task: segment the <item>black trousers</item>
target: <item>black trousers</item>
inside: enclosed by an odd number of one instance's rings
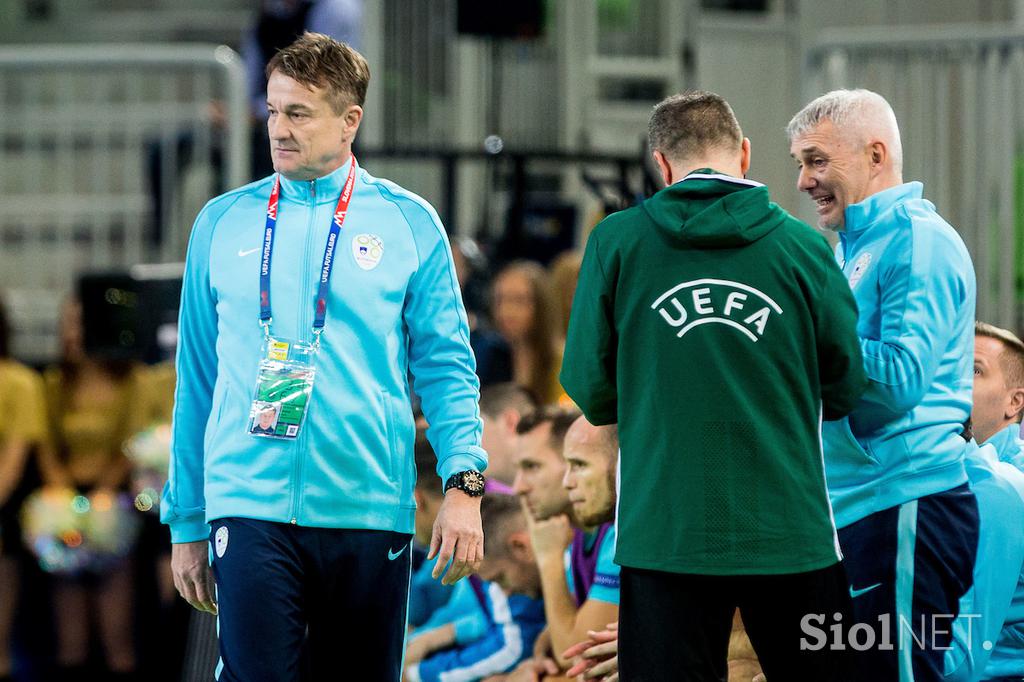
[[[837,613],[849,623],[850,601],[844,567],[839,563],[824,569],[797,574],[734,576],[714,576],[671,573],[622,567],[619,633],[619,665],[621,682],[727,682],[727,654],[734,613],[739,608],[748,635],[769,682],[839,682],[849,680],[849,652],[818,646],[820,639],[808,636],[808,624],[833,623]]]
[[[216,671],[219,682],[298,682],[303,665],[308,666],[308,679],[320,681],[343,680],[399,682],[404,651],[408,595],[411,572],[411,535],[382,531],[313,528],[241,518],[226,518],[211,522],[211,552],[213,572],[217,582],[218,618],[221,659]]]

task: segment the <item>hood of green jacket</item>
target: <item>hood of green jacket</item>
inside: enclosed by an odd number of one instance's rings
[[[643,203],[643,208],[662,232],[672,239],[698,248],[736,248],[757,241],[784,222],[786,213],[770,200],[767,188],[757,183],[724,175],[710,169],[702,169],[692,173],[682,180],[663,189]]]

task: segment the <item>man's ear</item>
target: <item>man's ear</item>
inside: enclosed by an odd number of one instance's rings
[[[347,108],[343,115],[345,126],[345,138],[349,141],[354,138],[362,119],[363,111],[361,107],[353,104]]]
[[[520,414],[516,409],[508,408],[502,412],[499,418],[500,422],[507,433],[514,435],[516,432],[516,428],[521,418]]]
[[[751,143],[749,138],[744,137],[741,146],[741,155],[740,164],[741,176],[745,178],[751,163]]]
[[[509,533],[506,544],[510,556],[518,562],[523,563],[529,563],[534,561],[534,555],[532,551],[529,534],[526,530],[520,530]]]
[[[1024,387],[1011,389],[1010,398],[1007,404],[1005,417],[1009,419],[1019,421],[1022,412],[1024,412]]]
[[[663,153],[657,150],[653,150],[652,157],[662,177],[664,183],[666,187],[672,184],[674,180],[672,174],[671,166]]]
[[[888,158],[888,150],[884,142],[880,140],[876,140],[871,142],[868,150],[870,162],[873,168],[880,170]]]

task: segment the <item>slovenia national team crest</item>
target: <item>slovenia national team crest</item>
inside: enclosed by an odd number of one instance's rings
[[[221,526],[217,531],[215,535],[215,553],[218,558],[222,558],[226,551],[228,543],[229,532],[227,526]]]
[[[849,278],[849,284],[851,289],[855,287],[863,277],[868,267],[872,260],[872,253],[864,253],[856,261],[852,272]]]
[[[773,315],[781,315],[784,311],[772,298],[754,287],[735,281],[706,278],[679,283],[662,294],[650,305],[671,328],[675,329],[677,337],[682,337],[694,328],[707,324],[722,324],[738,330],[754,342],[764,335],[767,324]]]
[[[383,242],[378,236],[364,233],[354,237],[352,241],[352,248],[353,256],[358,266],[364,270],[372,270],[379,264],[384,252]]]

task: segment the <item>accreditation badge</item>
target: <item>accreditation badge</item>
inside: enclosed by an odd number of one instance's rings
[[[296,439],[302,430],[315,379],[314,361],[316,350],[314,345],[272,336],[268,334],[264,340],[259,370],[248,422],[247,430],[252,436],[290,440]]]

